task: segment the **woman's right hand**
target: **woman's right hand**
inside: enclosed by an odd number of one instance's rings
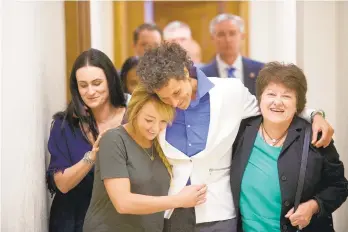
[[[186,186],[177,194],[179,207],[184,208],[189,208],[202,204],[206,201],[206,197],[207,187],[204,183],[204,185],[192,185]]]
[[[108,129],[106,130],[105,130],[99,134],[97,139],[94,143],[91,151],[91,159],[95,161],[96,159],[97,153],[99,150],[99,146],[100,140],[104,134],[105,134]]]

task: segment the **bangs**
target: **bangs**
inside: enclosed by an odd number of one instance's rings
[[[156,109],[163,119],[164,120],[169,124],[172,124],[173,119],[174,121],[175,113],[175,108],[169,105],[162,102],[157,96],[153,96],[153,98],[149,100],[154,104]]]

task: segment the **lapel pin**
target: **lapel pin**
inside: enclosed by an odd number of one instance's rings
[[[249,75],[250,78],[255,78],[255,73],[253,72],[252,71]]]

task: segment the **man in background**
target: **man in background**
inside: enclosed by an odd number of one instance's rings
[[[244,35],[244,20],[238,16],[230,14],[220,14],[213,19],[210,23],[210,33],[216,49],[216,56],[212,62],[202,67],[201,70],[209,77],[234,78],[240,79],[253,95],[255,95],[255,82],[259,72],[262,68],[264,64],[254,60],[241,56],[240,52]]]
[[[197,41],[192,39],[189,42],[182,46],[188,53],[191,59],[197,67],[201,67],[203,65],[202,62],[202,55],[201,48]]]
[[[147,49],[158,46],[161,44],[162,40],[162,32],[155,24],[145,23],[139,26],[134,30],[133,35],[133,45],[134,51],[136,56],[143,56],[146,50]]]
[[[192,33],[190,28],[187,24],[180,21],[174,21],[169,23],[168,23],[163,30],[163,37],[165,41],[170,42],[175,42],[182,46],[188,44],[191,39],[192,41]]]
[[[169,42],[173,42],[177,43],[185,49],[193,62],[194,62],[195,66],[200,67],[204,64],[201,63],[202,57],[201,48],[199,44],[192,37],[192,33],[190,27],[186,23],[179,21],[174,21],[169,23],[168,23],[163,30],[163,37],[165,41]]]

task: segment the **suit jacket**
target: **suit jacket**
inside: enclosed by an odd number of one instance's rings
[[[172,167],[173,176],[168,195],[174,195],[180,192],[186,185],[189,178],[192,185],[199,184],[207,184],[208,189],[205,203],[195,207],[195,213],[196,223],[200,223],[225,220],[235,218],[235,208],[233,205],[230,184],[230,165],[232,153],[232,146],[238,131],[240,123],[243,118],[258,115],[259,111],[257,102],[255,96],[251,95],[241,82],[235,79],[227,78],[208,78],[215,86],[209,91],[210,103],[210,118],[209,129],[206,146],[202,151],[190,157],[183,153],[166,141],[166,130],[162,131],[159,136],[159,142],[163,151]],[[170,218],[173,210],[168,210],[164,213],[166,218]],[[200,123],[201,118],[197,117],[197,123]],[[233,114],[230,113],[231,106],[233,106]]]
[[[311,146],[309,150],[308,160],[303,192],[301,199],[301,203],[313,199],[317,200],[320,208],[320,212],[312,217],[311,223],[301,231],[306,232],[327,232],[334,231],[332,226],[333,224],[331,214],[334,211],[346,200],[348,192],[348,186],[346,178],[344,176],[344,167],[332,142],[327,148],[322,148],[318,149]],[[294,206],[295,195],[298,181],[304,137],[305,128],[311,125],[307,121],[295,116],[289,128],[288,133],[281,152],[278,159],[278,167],[280,190],[281,190],[282,204],[280,224],[281,231],[294,232],[297,230],[291,224],[289,220],[285,218],[286,213]],[[256,116],[242,121],[239,131],[233,146],[232,164],[230,176],[232,193],[238,219],[238,231],[242,231],[241,224],[241,217],[239,208],[240,192],[243,174],[247,165],[260,125],[262,121],[262,116]]]
[[[255,95],[255,86],[256,78],[258,75],[260,70],[263,68],[264,64],[254,60],[246,58],[247,57],[242,57],[243,68],[244,84],[249,90],[251,94]],[[216,58],[210,63],[199,68],[209,77],[220,77],[220,74],[218,70]]]

